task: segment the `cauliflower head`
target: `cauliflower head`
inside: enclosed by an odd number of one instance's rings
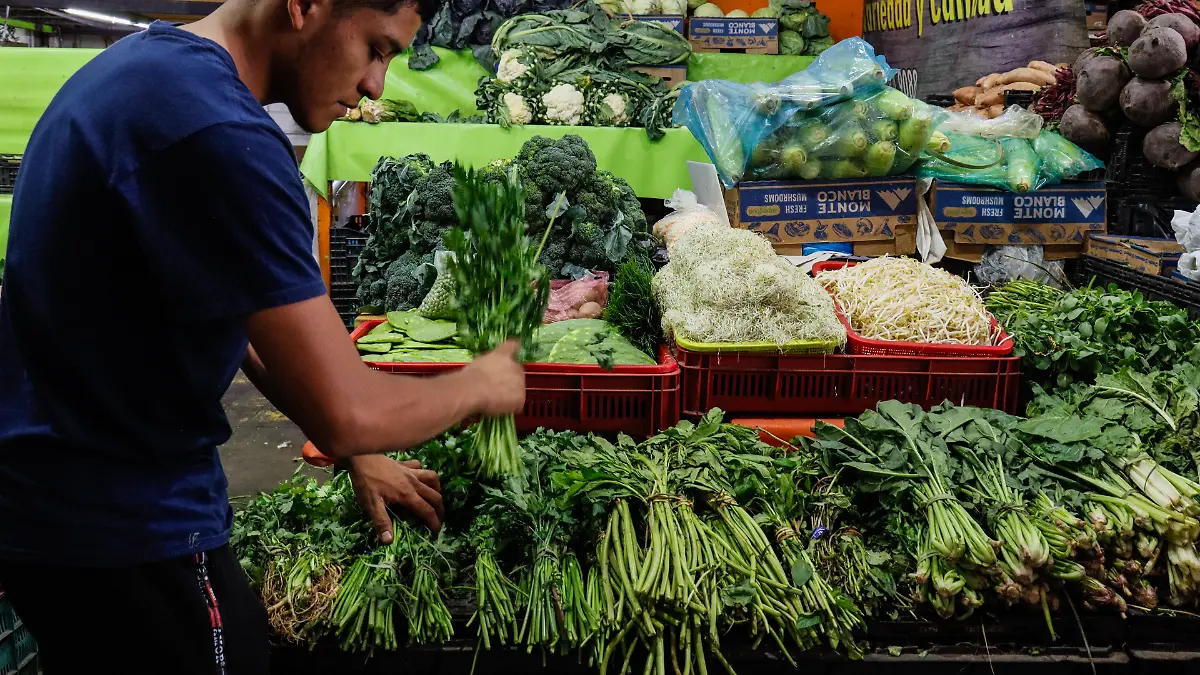
[[[533,122],[533,112],[528,102],[519,94],[512,92],[508,92],[502,95],[502,102],[504,110],[508,123],[520,125],[529,124]]]
[[[503,52],[500,57],[497,68],[496,79],[504,83],[509,84],[517,81],[529,73],[531,67],[520,60],[523,54],[520,50],[515,49],[511,49]]]
[[[550,124],[575,126],[581,123],[585,108],[584,95],[573,84],[561,83],[551,88],[542,98],[542,102],[545,109],[545,118]]]
[[[607,123],[613,126],[623,126],[629,123],[629,108],[628,101],[624,95],[616,92],[612,92],[605,95],[601,100],[601,104],[600,117],[607,120]]]

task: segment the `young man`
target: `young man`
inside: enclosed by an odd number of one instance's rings
[[[217,449],[231,433],[219,401],[239,368],[326,453],[340,459],[351,473],[357,496],[385,542],[392,537],[387,504],[404,507],[436,531],[442,507],[437,476],[413,463],[401,465],[378,453],[414,446],[474,414],[513,414],[524,405],[523,374],[510,344],[445,378],[418,380],[371,372],[360,360],[327,296],[311,250],[312,232],[305,195],[288,141],[261,106],[283,101],[301,126],[318,133],[364,96],[380,97],[388,62],[409,44],[423,19],[433,15],[438,0],[229,0],[209,17],[181,29],[161,22],[108,48],[68,81],[42,117],[27,149],[16,190],[0,319],[0,584],[38,641],[45,673],[77,673],[109,662],[130,673],[266,673],[268,644],[265,614],[227,545],[232,517]]]

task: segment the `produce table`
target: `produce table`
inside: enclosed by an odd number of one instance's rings
[[[13,196],[10,194],[0,194],[0,260],[3,260],[6,252],[12,201]]]
[[[524,141],[535,135],[558,136],[573,132],[586,138],[602,167],[626,179],[641,198],[668,198],[678,187],[690,185],[686,164],[687,160],[708,161],[705,152],[686,129],[669,130],[665,139],[651,144],[643,129],[532,126],[505,130],[493,125],[394,124],[376,125],[337,122],[325,133],[313,135],[300,168],[305,178],[325,197],[331,180],[366,181],[380,156],[425,153],[437,160],[458,160],[475,165],[515,155]],[[385,80],[384,98],[412,100],[420,111],[446,115],[457,109],[466,114],[477,112],[474,93],[479,80],[486,74],[469,50],[457,51],[435,48],[442,60],[428,72],[408,69],[406,55],[395,58]],[[741,82],[776,81],[810,66],[814,57],[707,53],[693,54],[688,63],[689,79],[727,79]]]

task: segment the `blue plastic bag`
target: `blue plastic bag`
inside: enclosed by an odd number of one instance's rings
[[[725,187],[733,187],[745,177],[751,155],[760,142],[792,123],[798,116],[820,114],[823,109],[851,99],[866,100],[886,89],[885,84],[896,73],[881,56],[876,55],[872,46],[859,38],[849,38],[822,53],[810,67],[778,82],[745,84],[723,80],[705,80],[687,85],[680,94],[674,110],[674,123],[689,128],[709,154]]]

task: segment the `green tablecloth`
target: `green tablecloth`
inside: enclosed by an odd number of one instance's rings
[[[88,49],[42,48],[0,48],[0,154],[23,154],[35,124],[63,83],[84,64],[98,54],[100,50]]]
[[[0,194],[0,260],[4,259],[6,254],[12,199],[12,194]]]
[[[687,129],[671,129],[661,141],[650,142],[644,129],[630,128],[539,126],[514,127],[506,130],[496,125],[400,123],[371,124],[336,122],[330,130],[312,137],[301,166],[305,178],[324,195],[331,180],[367,181],[379,157],[423,153],[439,161],[456,160],[473,166],[515,156],[524,142],[535,135],[556,137],[571,133],[582,135],[596,155],[599,166],[626,179],[640,197],[667,199],[677,188],[690,186],[686,160],[708,161],[704,150]]]

